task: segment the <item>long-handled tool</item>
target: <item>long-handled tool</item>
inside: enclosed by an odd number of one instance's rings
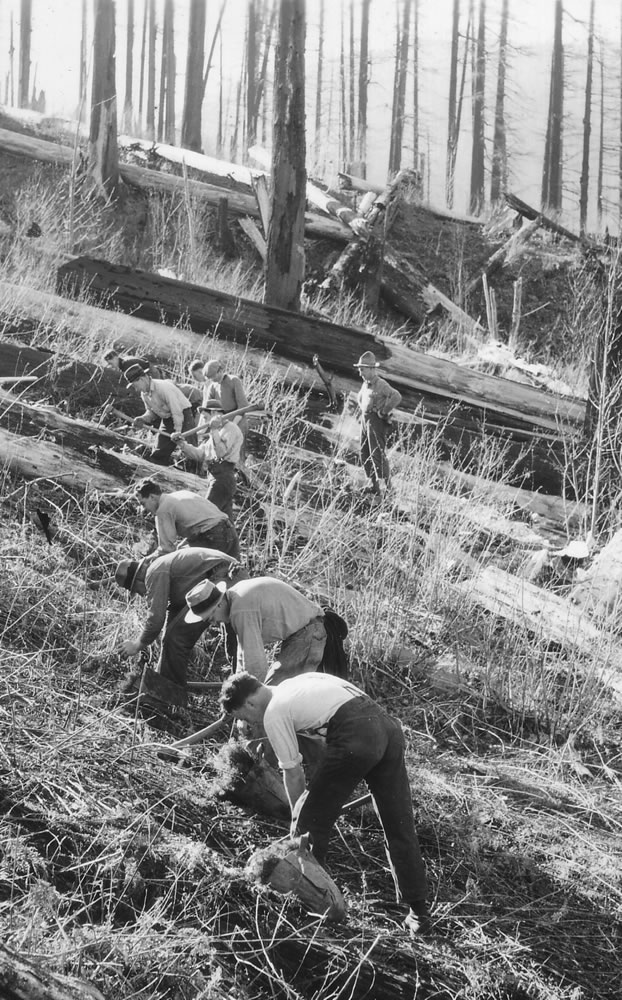
[[[259,413],[266,414],[265,408],[260,404],[249,404],[245,406],[232,411],[227,412],[216,410],[214,411],[215,415],[221,415],[228,420],[240,415],[247,413],[255,412]],[[179,434],[179,439],[183,440],[198,434],[204,434],[210,431],[209,423],[206,423]],[[165,432],[159,431],[164,436],[172,436]]]

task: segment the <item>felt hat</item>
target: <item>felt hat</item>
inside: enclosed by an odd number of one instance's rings
[[[121,587],[131,592],[139,570],[143,561],[125,559],[120,561],[117,566],[115,573],[115,581]]]
[[[225,581],[221,581],[215,584],[208,580],[206,580],[193,587],[186,595],[186,602],[190,610],[185,614],[185,622],[190,623],[205,621],[207,614],[212,607],[217,604],[227,589],[227,585]]]
[[[372,368],[377,368],[381,366],[376,360],[374,353],[370,351],[367,351],[362,354],[357,362],[352,366],[359,368],[363,367]]]
[[[136,363],[130,365],[123,373],[128,384],[132,384],[140,378],[149,374],[143,367]]]
[[[207,378],[213,378],[216,373],[221,369],[222,365],[220,361],[214,359],[207,362],[204,367],[204,373]]]

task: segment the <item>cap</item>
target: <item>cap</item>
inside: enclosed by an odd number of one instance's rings
[[[358,368],[362,367],[377,368],[381,366],[376,360],[374,353],[370,351],[367,351],[362,354],[357,362],[352,366]]]

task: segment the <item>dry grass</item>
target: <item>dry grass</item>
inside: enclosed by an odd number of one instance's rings
[[[243,870],[254,849],[287,835],[287,824],[223,801],[215,792],[217,742],[195,747],[178,767],[156,756],[172,737],[122,709],[115,692],[125,667],[115,649],[135,631],[144,609],[109,582],[116,559],[147,546],[149,527],[130,503],[78,491],[74,494],[46,481],[20,482],[2,470],[3,553],[0,562],[0,766],[3,819],[0,823],[0,934],[6,947],[95,982],[106,995],[124,1000],[228,1000],[444,997],[456,1000],[614,1000],[619,994],[621,793],[622,753],[617,709],[589,679],[582,685],[567,652],[456,601],[453,585],[470,565],[513,565],[523,553],[521,533],[512,530],[507,504],[478,493],[465,494],[436,468],[437,440],[425,434],[418,443],[395,442],[395,494],[373,508],[360,499],[356,470],[348,465],[354,441],[344,430],[341,447],[313,460],[300,447],[309,432],[303,397],[283,391],[274,370],[214,342],[212,350],[254,386],[274,417],[259,432],[251,467],[256,488],[241,504],[239,520],[247,562],[255,573],[273,572],[327,600],[348,619],[354,678],[404,721],[421,838],[434,893],[435,935],[411,944],[392,903],[380,829],[370,808],[342,818],[330,857],[331,872],[348,903],[348,925],[329,929],[293,902],[251,884]],[[178,269],[190,246],[187,205],[162,204],[149,222],[160,264]],[[18,240],[3,269],[12,277],[21,266],[39,287],[50,287],[50,272],[32,270],[31,252]],[[183,735],[212,719],[218,710],[214,698],[195,698],[174,735]],[[499,466],[499,451],[484,437],[473,470],[484,477]],[[78,356],[92,353],[92,345],[71,343],[66,332],[47,329],[48,343]],[[59,532],[50,546],[31,514],[44,504]],[[210,635],[193,669],[216,676]],[[67,212],[60,193],[49,209],[51,220]],[[210,253],[193,264],[212,280]],[[180,353],[173,366],[180,376],[191,357]],[[366,322],[343,304],[342,320]],[[53,240],[61,248],[64,228],[58,221]],[[190,226],[196,237],[205,221],[197,215]],[[19,218],[29,219],[26,199]]]

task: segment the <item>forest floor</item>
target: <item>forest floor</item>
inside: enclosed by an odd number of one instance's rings
[[[117,688],[129,665],[116,653],[121,641],[135,633],[145,609],[140,600],[127,600],[111,579],[117,559],[146,551],[152,532],[125,482],[110,494],[3,471],[0,576],[0,932],[3,949],[31,963],[38,976],[56,976],[54,997],[69,998],[74,980],[92,984],[108,1000],[258,1000],[269,997],[291,1000],[428,1000],[618,1000],[622,915],[622,739],[619,704],[576,651],[484,610],[463,596],[469,570],[491,566],[511,572],[533,549],[538,527],[521,532],[506,501],[460,492],[435,467],[433,442],[394,446],[395,492],[376,507],[360,500],[360,476],[347,451],[321,456],[304,450],[304,402],[275,383],[267,358],[265,374],[252,373],[257,391],[279,418],[251,438],[252,489],[240,488],[236,509],[244,560],[255,574],[273,573],[329,601],[348,619],[352,678],[402,720],[421,843],[432,887],[433,932],[413,941],[402,928],[375,813],[367,804],[340,819],[327,864],[347,903],[347,921],[333,925],[253,880],[246,869],[254,850],[287,836],[288,821],[242,803],[223,770],[221,750],[231,731],[187,751],[177,763],[160,755],[171,743],[217,717],[216,694],[192,695],[189,709],[170,719],[142,718],[124,708]],[[0,218],[9,228],[2,255],[2,277],[50,289],[67,225],[68,177],[2,153]],[[98,211],[78,201],[73,247],[141,267],[178,266],[183,236],[172,208],[129,192],[121,207]],[[546,241],[522,263],[529,306],[520,342],[532,359],[556,361],[557,344],[570,338],[580,359],[576,288],[583,265],[576,252]],[[404,253],[418,233],[417,260],[442,291],[453,295],[497,245],[480,230],[435,223],[416,206],[405,206],[395,232]],[[219,681],[227,671],[218,635],[207,633],[193,666],[193,678]],[[515,270],[497,283],[500,325],[506,324]],[[91,361],[94,354],[59,330],[58,350]],[[418,335],[434,349],[451,350],[451,331],[435,340],[431,326]],[[48,511],[58,534],[48,542],[36,511]],[[254,254],[240,237],[244,269],[256,281]],[[210,245],[213,219],[199,212],[196,229]],[[0,948],[0,985],[11,994],[5,952]],[[552,580],[556,593],[568,594],[573,580]],[[221,352],[216,340],[201,350]],[[27,236],[35,222],[42,235]]]

